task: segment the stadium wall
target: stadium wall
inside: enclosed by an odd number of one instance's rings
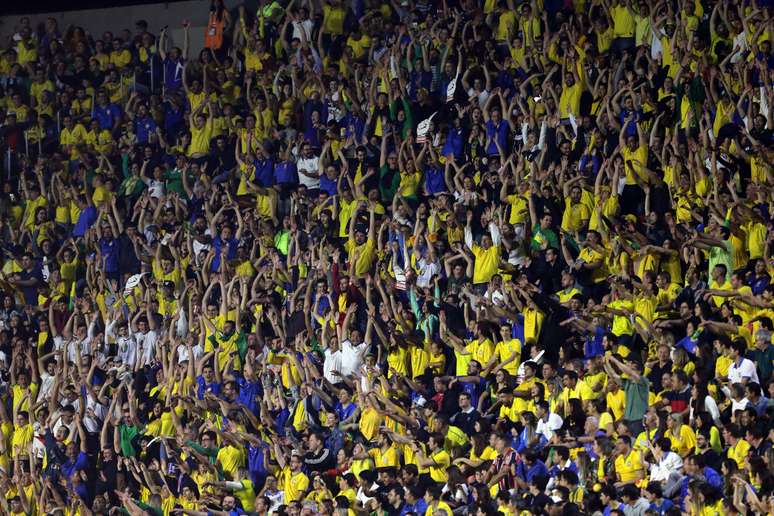
[[[183,38],[182,20],[187,19],[191,22],[190,37],[190,56],[195,58],[203,47],[205,26],[208,19],[209,2],[205,0],[189,0],[166,3],[154,3],[95,9],[59,11],[30,14],[4,14],[0,7],[0,36],[3,42],[16,31],[19,21],[24,16],[29,16],[33,29],[49,17],[56,18],[60,32],[64,34],[70,25],[82,27],[93,36],[99,38],[107,29],[115,35],[127,28],[133,35],[135,22],[142,19],[148,21],[149,31],[157,35],[162,27],[169,25],[169,33],[173,46],[182,46]],[[236,0],[225,0],[226,7],[231,10],[236,8],[240,2]]]

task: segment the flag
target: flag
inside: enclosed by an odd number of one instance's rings
[[[76,283],[74,280],[71,284],[70,292],[69,295],[68,310],[72,311],[73,310],[75,306],[76,292]]]
[[[417,127],[417,135],[416,142],[422,144],[427,140],[427,134],[429,131],[432,120],[436,113],[433,113],[430,117],[420,122]]]
[[[446,103],[451,102],[454,98],[455,93],[457,87],[458,75],[455,75],[455,78],[448,84],[446,94]]]

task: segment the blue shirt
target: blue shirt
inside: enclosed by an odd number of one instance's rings
[[[322,174],[319,179],[320,181],[320,189],[325,192],[330,196],[333,196],[337,194],[337,180],[333,180],[328,178],[327,174]]]
[[[353,133],[355,137],[355,141],[361,141],[365,125],[365,120],[361,117],[349,113],[344,116],[340,123],[346,128],[345,136],[349,138]]]
[[[247,458],[247,468],[250,473],[259,478],[264,478],[269,475],[266,468],[264,451],[269,449],[265,443],[262,443],[258,446],[249,445],[248,449]]]
[[[252,412],[256,412],[257,406],[256,398],[261,395],[263,392],[260,382],[251,382],[241,378],[238,382],[240,389],[237,397],[237,401],[245,405]]]
[[[274,162],[270,159],[255,159],[254,162],[255,170],[254,179],[255,183],[262,187],[271,187],[274,183]]]
[[[291,161],[283,161],[274,166],[274,181],[278,184],[298,184],[298,176],[295,162]]]
[[[486,389],[489,383],[485,381],[480,382],[458,382],[462,388],[464,392],[468,394],[471,398],[471,403],[473,407],[478,406],[479,399],[482,394]]]
[[[550,476],[555,477],[562,471],[572,471],[578,474],[578,469],[576,464],[570,460],[568,466],[562,465],[556,465],[551,468],[549,472]]]
[[[655,511],[659,514],[663,515],[672,508],[674,504],[670,499],[662,498],[661,504],[653,503],[650,504],[650,510]]]
[[[544,435],[535,433],[534,431],[531,437],[528,434],[528,430],[525,426],[521,431],[518,437],[512,441],[512,446],[517,452],[522,453],[526,448],[530,446],[529,441],[537,437],[539,442],[533,447],[537,452],[544,447],[547,441]]]
[[[164,124],[164,128],[168,139],[172,139],[176,138],[178,134],[184,127],[184,110],[179,107],[175,107],[170,103],[166,103],[164,106],[165,111]]]
[[[117,119],[119,119],[121,115],[121,110],[119,106],[113,103],[109,103],[103,107],[95,104],[94,117],[98,122],[100,128],[110,130],[112,129]]]
[[[492,140],[486,150],[488,155],[495,155],[499,154],[495,141],[499,142],[500,147],[505,151],[507,151],[507,142],[509,130],[509,125],[505,120],[501,119],[497,125],[492,119],[486,122],[486,136]]]
[[[357,408],[357,405],[351,401],[345,408],[340,401],[335,404],[334,409],[339,418],[340,421],[343,421],[347,419],[354,413]]]
[[[603,511],[603,516],[610,516],[612,510],[615,510],[610,507],[611,506],[606,506],[604,510]],[[617,509],[623,512],[626,507],[627,507],[626,504],[621,503]]]
[[[86,454],[82,452],[79,452],[74,461],[73,461],[68,458],[61,466],[61,471],[64,476],[69,480],[73,475],[77,471],[82,470],[86,468],[88,464],[88,458]]]
[[[419,499],[415,504],[411,505],[407,503],[405,504],[400,513],[400,516],[404,516],[408,513],[412,512],[420,515],[424,515],[427,510],[427,504],[424,499]]]
[[[100,251],[102,256],[104,271],[111,273],[119,272],[119,251],[120,247],[117,239],[104,237],[99,240]]]
[[[177,90],[183,86],[182,80],[183,74],[183,64],[181,58],[174,62],[168,57],[166,57],[163,62],[163,70],[166,89],[171,90]]]
[[[214,382],[207,384],[203,376],[197,376],[197,396],[199,400],[203,399],[205,393],[209,392],[215,395],[219,395],[221,391],[221,384]]]
[[[524,461],[519,462],[517,469],[517,475],[528,483],[532,482],[533,478],[536,476],[544,476],[548,475],[548,470],[545,464],[541,460],[537,460],[528,468],[526,467]]]
[[[463,130],[460,126],[460,128],[451,128],[448,133],[446,139],[442,152],[442,156],[454,155],[455,159],[460,160],[464,149]]]
[[[603,337],[606,333],[606,328],[601,326],[596,326],[594,335],[588,337],[584,347],[584,356],[587,360],[595,357],[604,355],[604,349],[602,343]]]
[[[424,173],[425,177],[425,189],[428,195],[428,196],[447,191],[447,186],[445,182],[444,170],[438,167],[425,167]]]
[[[230,261],[236,258],[236,254],[238,245],[238,241],[235,237],[227,241],[222,240],[219,235],[214,238],[212,242],[215,253],[211,267],[212,272],[216,272],[219,270],[221,257],[221,248],[225,245],[227,248],[226,259]]]
[[[134,121],[135,129],[139,143],[148,143],[150,135],[155,133],[157,128],[156,123],[152,117],[148,116],[141,118],[137,117]]]

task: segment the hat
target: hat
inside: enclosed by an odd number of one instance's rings
[[[423,396],[419,396],[413,401],[413,405],[418,406],[416,407],[424,408],[427,402],[427,401]]]

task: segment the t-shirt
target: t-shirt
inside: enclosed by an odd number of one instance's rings
[[[627,455],[619,455],[615,461],[615,470],[620,478],[621,482],[633,482],[639,478],[638,473],[643,471],[644,469],[640,452],[632,449]]]
[[[285,502],[288,503],[295,501],[300,500],[306,492],[309,486],[309,478],[302,472],[293,473],[288,465],[281,472],[281,478],[285,496]]]
[[[624,380],[623,385],[626,396],[625,410],[623,417],[627,421],[640,421],[648,409],[649,381],[643,375],[637,382],[627,379]]]
[[[743,378],[748,378],[748,382],[754,382],[758,383],[759,381],[755,365],[752,361],[743,357],[739,363],[732,363],[728,371],[728,378],[731,383],[741,383]]]

